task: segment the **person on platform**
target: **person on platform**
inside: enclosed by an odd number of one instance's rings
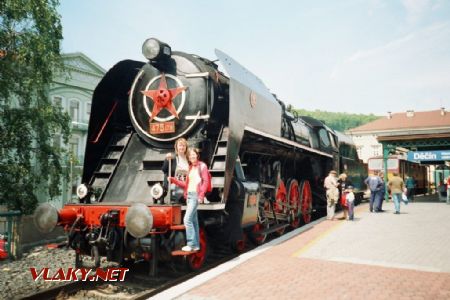
[[[377,210],[380,212],[383,212],[382,206],[385,199],[386,188],[384,180],[384,173],[380,172],[379,174],[382,184],[380,188],[380,190],[377,195],[378,199],[376,201],[378,204]]]
[[[391,193],[392,197],[395,207],[395,214],[400,214],[400,203],[402,200],[402,195],[404,187],[404,183],[402,178],[398,176],[398,173],[394,173],[392,178],[390,179],[388,183],[388,187]],[[407,202],[404,203],[407,204]]]
[[[353,221],[354,219],[354,206],[355,196],[353,192],[353,186],[349,185],[346,190],[345,192],[346,204],[348,208],[348,220]]]
[[[413,201],[415,192],[416,182],[413,176],[407,176],[407,178],[405,182],[406,188],[407,189],[406,194],[408,201],[409,202]]]
[[[333,170],[331,170],[328,175],[325,179],[324,182],[324,186],[326,190],[327,206],[327,219],[330,220],[334,220],[335,208],[337,202],[339,198],[339,194],[337,176],[337,172]]]
[[[339,175],[338,183],[339,195],[340,203],[342,207],[343,211],[343,219],[347,219],[348,210],[346,198],[346,190],[349,186],[353,185],[352,184],[348,178],[347,174],[343,173]]]
[[[449,204],[450,204],[450,175],[449,175],[446,180],[447,193],[446,198],[446,203]]]
[[[370,212],[378,212],[378,207],[379,193],[383,184],[383,183],[379,176],[378,175],[378,171],[374,171],[373,174],[366,178],[365,183],[368,187],[371,193],[370,194],[370,199],[369,208]]]
[[[165,192],[167,192],[169,186],[167,177],[175,177],[179,180],[186,181],[186,177],[189,169],[189,165],[187,157],[188,144],[186,139],[182,138],[178,138],[174,144],[175,154],[174,156],[172,153],[167,153],[166,158],[163,163],[162,170],[164,174],[164,178],[163,187]],[[170,202],[175,203],[181,203],[183,198],[183,189],[177,189],[173,183],[170,190],[171,191]],[[162,198],[164,198],[164,194]]]
[[[186,228],[186,233],[187,245],[182,248],[182,251],[186,251],[188,252],[200,250],[199,232],[199,228],[197,208],[199,203],[203,203],[208,187],[210,184],[210,179],[207,165],[203,162],[199,160],[200,155],[198,150],[193,148],[188,149],[189,168],[188,175],[185,182],[174,177],[169,177],[169,182],[181,187],[184,189],[184,194],[186,199],[187,207],[183,221]]]

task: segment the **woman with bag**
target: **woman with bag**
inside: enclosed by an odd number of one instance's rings
[[[183,221],[186,228],[186,235],[187,245],[182,248],[182,251],[187,251],[187,252],[200,250],[199,237],[199,228],[197,208],[199,203],[203,203],[207,191],[210,185],[210,178],[208,168],[205,163],[199,160],[199,151],[196,149],[188,149],[189,167],[189,172],[186,181],[181,181],[173,177],[169,177],[169,181],[184,189],[184,195],[186,199],[187,207]]]
[[[340,203],[343,210],[343,219],[347,219],[348,211],[348,209],[346,197],[347,195],[347,191],[346,191],[349,186],[352,186],[352,184],[348,179],[347,174],[343,173],[339,175],[338,183],[339,195]]]

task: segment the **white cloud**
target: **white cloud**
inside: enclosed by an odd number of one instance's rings
[[[333,68],[330,74],[330,80],[336,80],[345,75],[341,73],[348,73],[349,69],[353,68],[357,65],[376,65],[380,66],[388,61],[405,61],[408,55],[415,56],[420,54],[425,55],[430,54],[436,50],[442,49],[443,51],[450,50],[450,23],[446,22],[432,25],[414,33],[410,33],[404,36],[380,46],[370,49],[357,51],[341,62],[337,63]],[[412,62],[415,58],[410,57]]]
[[[415,23],[421,19],[429,10],[433,9],[433,6],[437,4],[434,3],[434,1],[428,0],[403,0],[401,1],[406,10],[407,14],[407,18],[408,22],[413,23]]]

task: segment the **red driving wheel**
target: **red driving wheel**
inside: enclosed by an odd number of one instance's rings
[[[289,183],[288,193],[290,209],[291,220],[290,225],[294,228],[298,228],[300,224],[300,200],[299,185],[297,180],[296,179],[292,179]]]
[[[304,223],[306,224],[310,222],[311,221],[312,205],[312,192],[311,187],[309,181],[305,180],[301,182],[300,191],[301,207],[301,211],[303,218]]]
[[[249,236],[252,242],[257,245],[260,245],[264,243],[267,237],[267,234],[260,234],[258,233],[265,229],[267,228],[267,227],[266,223],[262,224],[263,223],[256,223],[251,229]]]
[[[204,229],[205,228],[200,228],[199,232],[200,242],[199,240],[200,246],[200,250],[192,254],[187,256],[188,267],[192,270],[194,271],[200,269],[203,265],[206,259],[207,250],[207,246],[206,233]]]
[[[276,200],[274,205],[274,209],[276,213],[281,213],[285,214],[288,212],[287,207],[288,207],[287,202],[288,204],[286,185],[285,187],[284,181],[280,179],[276,192]],[[284,234],[286,227],[283,227],[275,231],[276,234],[280,236]]]

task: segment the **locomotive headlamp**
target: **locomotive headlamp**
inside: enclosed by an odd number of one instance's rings
[[[147,206],[142,203],[134,203],[128,210],[125,219],[126,230],[135,238],[141,238],[145,236],[149,233],[153,226],[153,216],[150,210]]]
[[[163,188],[160,183],[156,183],[158,184],[153,185],[151,189],[150,190],[150,195],[151,195],[153,199],[158,199],[162,197],[164,191]]]
[[[88,193],[88,189],[86,185],[84,184],[82,184],[78,186],[76,191],[77,195],[79,198],[80,199],[84,199],[82,198],[86,197],[87,193]]]
[[[56,208],[50,204],[48,203],[43,203],[36,208],[33,219],[34,219],[34,223],[36,227],[40,232],[44,233],[48,233],[52,231],[56,226],[58,221],[58,212]]]
[[[142,47],[142,52],[143,54],[147,59],[152,61],[167,58],[171,56],[171,48],[169,45],[154,38],[150,38],[145,41]]]

